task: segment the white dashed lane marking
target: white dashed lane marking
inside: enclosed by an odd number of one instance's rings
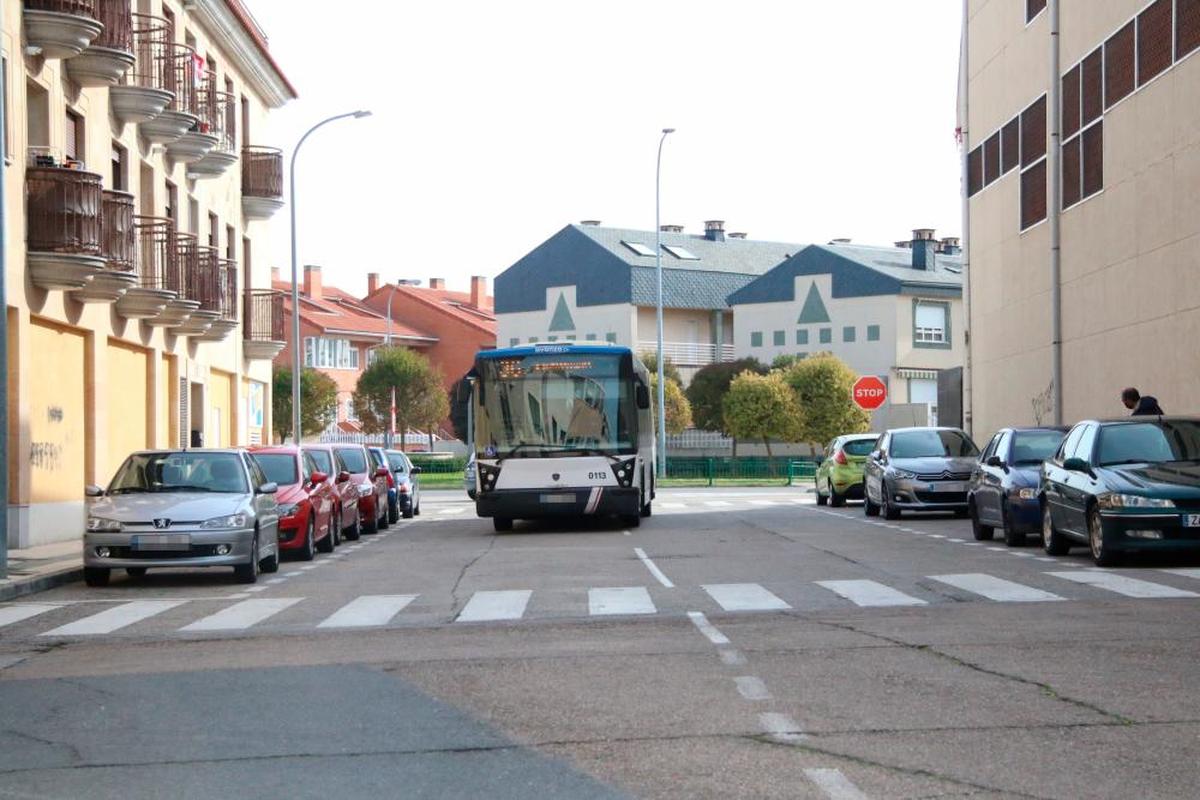
[[[719,645],[726,645],[730,644],[730,640],[722,632],[709,622],[705,614],[693,611],[688,613],[689,618],[697,628],[712,644]]]
[[[784,714],[775,712],[765,712],[758,715],[761,729],[775,740],[784,743],[794,743],[802,740],[806,737],[795,721],[790,717]]]
[[[755,676],[739,676],[734,679],[737,690],[744,699],[752,701],[764,701],[773,699],[765,684],[761,679]]]
[[[655,564],[647,555],[641,547],[635,549],[635,553],[642,562],[656,579],[666,588],[674,588],[674,584]]]
[[[838,769],[826,768],[805,768],[804,773],[824,794],[830,800],[867,800],[868,796],[859,789]]]

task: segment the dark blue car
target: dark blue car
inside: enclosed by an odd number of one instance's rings
[[[1023,546],[1027,535],[1041,531],[1041,512],[1039,502],[1039,480],[1043,461],[1054,456],[1066,434],[1066,428],[1048,427],[1006,428],[996,433],[982,453],[973,471],[968,490],[968,508],[975,540],[991,540],[997,527],[1003,531],[1005,542],[1010,547]]]

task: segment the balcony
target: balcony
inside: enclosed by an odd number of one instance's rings
[[[677,366],[684,367],[699,367],[719,362],[734,361],[734,346],[729,344],[721,345],[719,349],[717,345],[709,343],[663,342],[664,356]],[[657,341],[638,341],[637,352],[657,352]]]
[[[246,145],[242,155],[242,201],[243,215],[250,220],[264,220],[270,218],[283,207],[283,159],[282,152],[276,148]]]
[[[82,53],[69,60],[66,64],[67,72],[75,83],[84,87],[112,86],[118,83],[135,62],[133,51],[133,25],[131,7],[129,0],[96,0],[95,4],[98,20],[103,26],[103,30]]]
[[[96,0],[24,0],[23,23],[28,46],[39,50],[45,59],[69,59],[79,55],[101,34],[103,27],[98,17]]]
[[[179,297],[175,288],[168,288],[167,272],[168,260],[167,255],[173,233],[173,223],[171,219],[136,215],[133,218],[134,242],[134,271],[138,282],[127,290],[116,303],[117,313],[126,318],[147,320],[150,325],[176,324],[187,317],[179,317],[180,310],[187,310],[190,314],[190,306],[185,309],[175,308],[168,314],[168,306]]]
[[[206,342],[223,341],[234,330],[238,327],[238,280],[237,261],[219,258],[213,248],[202,248],[200,278],[196,284],[200,291],[201,310],[216,312],[216,316],[208,330],[193,340]]]
[[[171,88],[177,93],[173,108],[191,117],[192,123],[179,137],[166,143],[166,150],[169,157],[177,163],[191,164],[200,160],[218,144],[218,137],[211,132],[213,121],[210,94],[205,88],[209,83],[199,74],[195,52],[191,47],[178,45],[188,56],[184,59],[175,59],[172,71],[175,83]]]
[[[161,45],[159,57],[163,88],[172,96],[164,110],[152,119],[139,124],[139,131],[150,143],[173,145],[197,126],[199,119],[197,112],[196,61],[194,49],[186,45],[164,40]],[[197,145],[193,142],[177,152],[194,151]],[[201,150],[195,157],[200,158],[206,150]]]
[[[216,90],[216,75],[210,72],[206,77],[205,83],[199,93],[200,131],[216,136],[217,144],[197,161],[189,165],[187,172],[189,179],[219,177],[237,162],[236,127],[238,108],[236,95]]]
[[[167,219],[164,227],[161,218],[142,218],[154,221],[139,236],[139,244],[145,242],[151,246],[152,257],[160,260],[161,270],[156,274],[142,274],[143,285],[164,290],[169,293],[169,298],[161,312],[145,321],[151,326],[168,328],[177,335],[188,335],[185,331],[178,330],[183,326],[190,324],[199,310],[200,302],[189,296],[188,288],[196,269],[198,248],[197,237],[193,234],[181,233],[174,230],[174,221]],[[202,318],[195,321],[200,333],[207,330],[208,322]],[[147,258],[144,250],[139,256]]]
[[[124,74],[122,82],[108,89],[112,114],[122,123],[147,123],[159,116],[174,99],[174,93],[168,89],[166,70],[171,61],[167,58],[170,31],[169,24],[164,18],[133,12],[131,26],[133,68]],[[151,139],[144,126],[141,132]],[[188,128],[180,129],[180,134]]]
[[[134,267],[136,236],[134,225],[134,197],[130,193],[106,190],[101,193],[101,254],[106,263],[104,269],[91,277],[83,288],[73,293],[75,299],[87,303],[112,303],[120,299],[138,280]]]
[[[93,276],[104,270],[106,263],[101,254],[101,176],[80,170],[50,165],[29,167],[26,171],[27,221],[27,263],[32,283],[44,290],[81,290]],[[52,163],[53,159],[39,155],[38,162]]]
[[[246,359],[272,361],[286,346],[284,315],[284,297],[282,293],[270,290],[251,290],[246,293],[244,300],[245,304],[243,334],[243,351]]]

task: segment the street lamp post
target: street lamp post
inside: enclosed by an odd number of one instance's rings
[[[395,421],[395,387],[393,386],[390,393],[389,423],[385,438],[387,448],[394,447]],[[385,350],[391,347],[392,331],[392,303],[397,284],[389,282],[389,291],[387,305],[387,331],[385,339]]]
[[[661,256],[660,191],[661,181],[661,160],[663,145],[667,136],[674,132],[674,128],[663,128],[659,144],[656,165],[656,192],[655,196],[656,262],[657,297],[656,309],[657,331],[657,379],[658,433],[658,474],[660,478],[665,476],[666,472],[665,386],[664,382],[663,301],[663,278]]]
[[[297,261],[296,190],[296,160],[301,147],[310,135],[325,125],[338,120],[348,118],[363,118],[371,115],[370,111],[360,110],[330,117],[312,126],[300,139],[293,151],[290,163],[289,177],[290,181],[291,270],[292,340],[292,392],[293,412],[292,426],[293,442],[298,446],[301,441],[301,420],[300,381],[302,365],[301,354],[299,300]]]

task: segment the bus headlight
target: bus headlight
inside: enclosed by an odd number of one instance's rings
[[[614,473],[619,486],[627,488],[632,486],[636,470],[637,456],[623,461],[619,461],[614,464]]]
[[[490,491],[496,488],[501,467],[479,463],[477,466],[481,491]]]

